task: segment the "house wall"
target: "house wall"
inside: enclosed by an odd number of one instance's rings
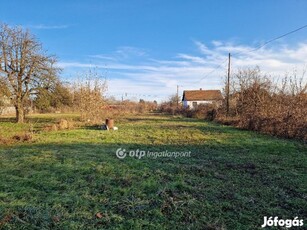
[[[183,103],[183,108],[188,108],[188,102],[187,101],[183,101],[182,105]]]
[[[186,108],[194,109],[193,102],[197,102],[197,105],[204,104],[211,104],[215,102],[216,101],[208,100],[204,100],[202,101],[183,101],[183,107]]]

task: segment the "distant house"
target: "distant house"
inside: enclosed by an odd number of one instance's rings
[[[223,97],[220,90],[204,90],[200,89],[198,90],[186,90],[183,92],[182,103],[184,108],[188,108],[193,109],[197,107],[198,105],[203,104],[211,104],[215,103],[220,105],[223,98]]]

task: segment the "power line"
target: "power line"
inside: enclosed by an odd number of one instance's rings
[[[196,83],[200,82],[207,77],[222,67],[223,67],[223,66],[228,60],[229,59],[225,59],[221,64],[216,67],[211,71],[208,73],[203,77],[199,80],[194,83]]]
[[[260,49],[270,43],[279,39],[287,36],[294,33],[307,27],[307,24],[303,26],[291,31],[279,36],[274,38],[267,41],[255,48],[245,52],[244,51],[237,53],[232,54],[234,55],[238,55],[244,53],[249,53]]]
[[[226,87],[227,93],[227,99],[226,103],[227,109],[227,115],[229,115],[229,108],[230,92],[230,67],[231,55],[229,52],[228,59],[228,66],[227,81],[227,89]]]
[[[287,36],[303,29],[307,27],[307,23],[306,25],[300,27],[296,29],[286,33],[274,38],[267,41],[255,48],[248,51],[244,51],[236,53],[233,53],[232,56],[235,55],[239,55],[245,53],[250,53],[260,49],[270,43],[279,39]],[[195,83],[201,82],[204,79],[209,76],[213,73],[218,69],[222,67],[224,63],[225,63],[229,60],[227,59],[224,61],[219,65],[211,71],[208,73],[206,75],[196,82]]]

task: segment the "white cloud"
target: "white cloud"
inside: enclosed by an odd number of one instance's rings
[[[97,66],[89,63],[70,62],[58,62],[57,65],[57,67],[65,69],[66,68],[72,67],[77,68],[92,68]]]
[[[214,46],[221,46],[224,44],[220,41],[213,40],[212,43]]]
[[[215,55],[215,52],[214,51],[209,49],[205,44],[198,41],[194,41],[195,44],[201,52],[202,53],[205,55]]]
[[[121,57],[127,58],[132,57],[139,56],[137,57],[142,57],[146,55],[146,51],[143,49],[135,47],[129,46],[120,46],[122,47],[118,47],[117,51],[116,49],[116,54],[120,56]]]
[[[186,54],[178,54],[177,57],[180,58],[190,61],[197,63],[204,64],[206,63],[206,59],[201,57],[194,56]]]
[[[147,100],[161,100],[165,99],[171,94],[176,93],[176,86],[180,84],[180,90],[201,88],[206,89],[222,89],[224,76],[226,75],[228,51],[233,53],[231,61],[233,71],[239,68],[243,68],[259,66],[262,72],[270,74],[273,76],[283,76],[287,73],[292,72],[296,67],[298,71],[302,70],[306,67],[307,53],[307,43],[301,43],[296,46],[291,48],[283,45],[278,46],[274,49],[264,47],[258,50],[251,52],[254,48],[246,45],[237,45],[229,43],[224,43],[220,41],[212,41],[213,47],[209,48],[204,44],[198,41],[193,41],[200,52],[196,54],[179,53],[173,58],[169,60],[163,60],[151,59],[148,54],[141,49],[128,47],[120,47],[113,55],[102,56],[96,55],[92,55],[93,63],[69,62],[62,62],[58,64],[61,67],[69,70],[95,67],[99,68],[108,69],[109,95],[122,95],[127,92],[130,95],[139,95],[138,100],[143,95],[152,95]],[[136,59],[139,64],[128,62],[125,55],[132,56],[142,56],[142,60]],[[125,54],[120,57],[121,52]],[[217,65],[222,67],[216,69]]]
[[[118,60],[116,58],[109,55],[99,54],[95,54],[97,55],[88,55],[88,57],[93,58],[105,60],[114,61]]]
[[[40,24],[38,25],[31,25],[27,26],[28,28],[37,29],[47,30],[50,29],[65,29],[69,27],[69,25],[50,25]]]

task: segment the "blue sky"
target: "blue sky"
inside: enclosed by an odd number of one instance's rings
[[[222,88],[227,63],[224,63],[228,52],[234,53],[239,51],[244,53],[233,57],[233,69],[249,67],[259,65],[263,72],[276,76],[284,75],[296,69],[301,72],[306,66],[307,56],[307,28],[270,44],[259,50],[248,54],[245,52],[270,39],[307,24],[307,0],[273,0],[241,1],[237,0],[229,1],[209,0],[205,1],[161,0],[114,0],[110,1],[96,0],[83,0],[23,1],[11,0],[1,4],[0,13],[0,21],[13,25],[21,25],[31,30],[43,44],[44,48],[50,53],[58,55],[59,66],[64,68],[60,78],[72,81],[84,71],[92,66],[96,66],[102,74],[106,72],[109,86],[108,95],[113,95],[119,98],[123,94],[132,99],[162,100],[176,92],[176,85],[180,85],[180,90],[201,88],[205,89]],[[207,76],[208,73],[222,63],[222,68]]]

